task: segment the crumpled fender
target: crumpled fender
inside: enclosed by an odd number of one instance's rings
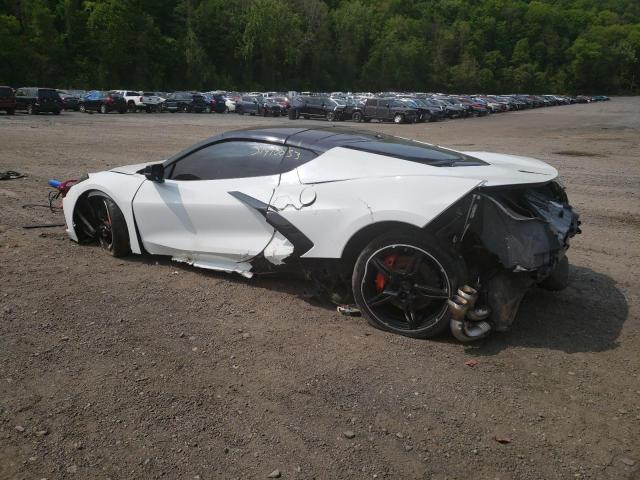
[[[71,239],[77,242],[78,237],[73,224],[73,215],[77,201],[84,193],[94,190],[100,191],[111,197],[121,210],[127,223],[130,243],[132,253],[140,254],[141,250],[136,229],[132,206],[132,200],[140,186],[146,179],[140,175],[129,175],[108,171],[89,174],[89,178],[72,186],[63,201],[63,207],[67,229],[67,233]]]
[[[294,225],[313,242],[314,246],[301,257],[304,258],[340,258],[349,239],[361,229],[371,224],[387,221],[401,222],[420,228],[424,227],[455,202],[479,185],[479,180],[472,178],[448,178],[444,182],[442,178],[430,176],[399,176],[391,178],[368,178],[316,184],[312,186],[293,183],[280,185],[278,189],[278,197],[298,198],[303,190],[305,195],[315,200],[308,206],[289,204],[277,212]],[[312,189],[315,196],[308,190]]]

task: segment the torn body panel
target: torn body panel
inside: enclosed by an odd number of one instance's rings
[[[478,304],[491,312],[487,319],[495,331],[507,331],[515,319],[519,305],[529,288],[536,283],[540,284],[557,273],[558,279],[566,285],[567,280],[566,271],[560,271],[564,265],[566,270],[566,251],[571,237],[580,232],[579,217],[569,205],[563,190],[555,181],[547,184],[535,186],[489,188],[481,187],[454,204],[430,225],[431,230],[443,241],[454,245],[464,259],[472,287],[478,290]],[[457,332],[465,331],[458,317],[456,325],[451,327]],[[460,316],[460,305],[452,308],[452,315]]]
[[[217,257],[213,255],[201,254],[181,254],[172,257],[171,260],[181,263],[185,263],[200,268],[226,272],[229,273],[237,273],[247,278],[252,278],[253,274],[252,269],[252,264],[248,262],[237,262],[221,257]]]

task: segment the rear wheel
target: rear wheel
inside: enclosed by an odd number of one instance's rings
[[[211,106],[207,106],[205,109],[205,113],[209,113],[208,114],[212,113],[212,109]]]
[[[105,114],[109,113],[108,112],[108,109],[106,105],[102,104],[100,107],[100,113]]]
[[[13,108],[8,108],[6,111],[8,115],[14,115],[15,113],[15,109]]]
[[[356,111],[352,115],[352,120],[356,122],[361,122],[363,119],[363,117],[361,113]]]
[[[60,115],[61,111],[62,110],[58,109],[53,111],[54,115]]]
[[[429,338],[443,333],[449,328],[448,301],[466,278],[466,270],[463,260],[452,251],[439,243],[436,239],[419,232],[408,231],[385,234],[371,241],[362,251],[356,262],[352,277],[352,286],[354,298],[362,313],[372,325],[383,330],[415,338]]]
[[[33,105],[29,104],[27,107],[27,114],[32,115],[36,113],[34,108]]]
[[[127,107],[130,112],[135,112],[136,108],[135,102],[131,100],[130,99],[127,103]]]
[[[333,112],[327,112],[326,117],[327,121],[333,122],[334,120],[335,122],[335,113]]]
[[[398,124],[403,123],[404,119],[403,115],[399,114],[395,114],[393,120],[395,124]]]
[[[79,110],[81,113],[85,113],[86,111],[86,106],[83,104],[82,104],[79,106]]]

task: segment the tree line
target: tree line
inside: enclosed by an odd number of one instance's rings
[[[0,84],[46,86],[65,88],[126,88],[163,90],[200,89],[363,91],[398,90],[412,91],[566,93],[640,93],[640,0],[629,0],[0,0]]]

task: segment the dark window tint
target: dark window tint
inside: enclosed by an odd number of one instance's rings
[[[13,95],[13,90],[9,87],[0,87],[0,97],[3,98],[9,97]]]
[[[240,141],[231,141],[214,144],[199,150],[176,162],[171,178],[177,180],[208,180],[253,177],[272,175],[280,173],[282,160],[286,153],[287,147],[258,142]]]
[[[366,104],[368,105],[366,106],[378,106],[378,100],[368,99]]]
[[[44,98],[58,98],[59,96],[58,92],[56,90],[48,89],[39,89],[38,92],[38,96]]]
[[[357,150],[394,157],[425,164],[437,166],[472,165],[486,165],[486,163],[478,159],[453,151],[411,140],[389,136],[377,141],[368,141],[345,145],[345,147]]]

